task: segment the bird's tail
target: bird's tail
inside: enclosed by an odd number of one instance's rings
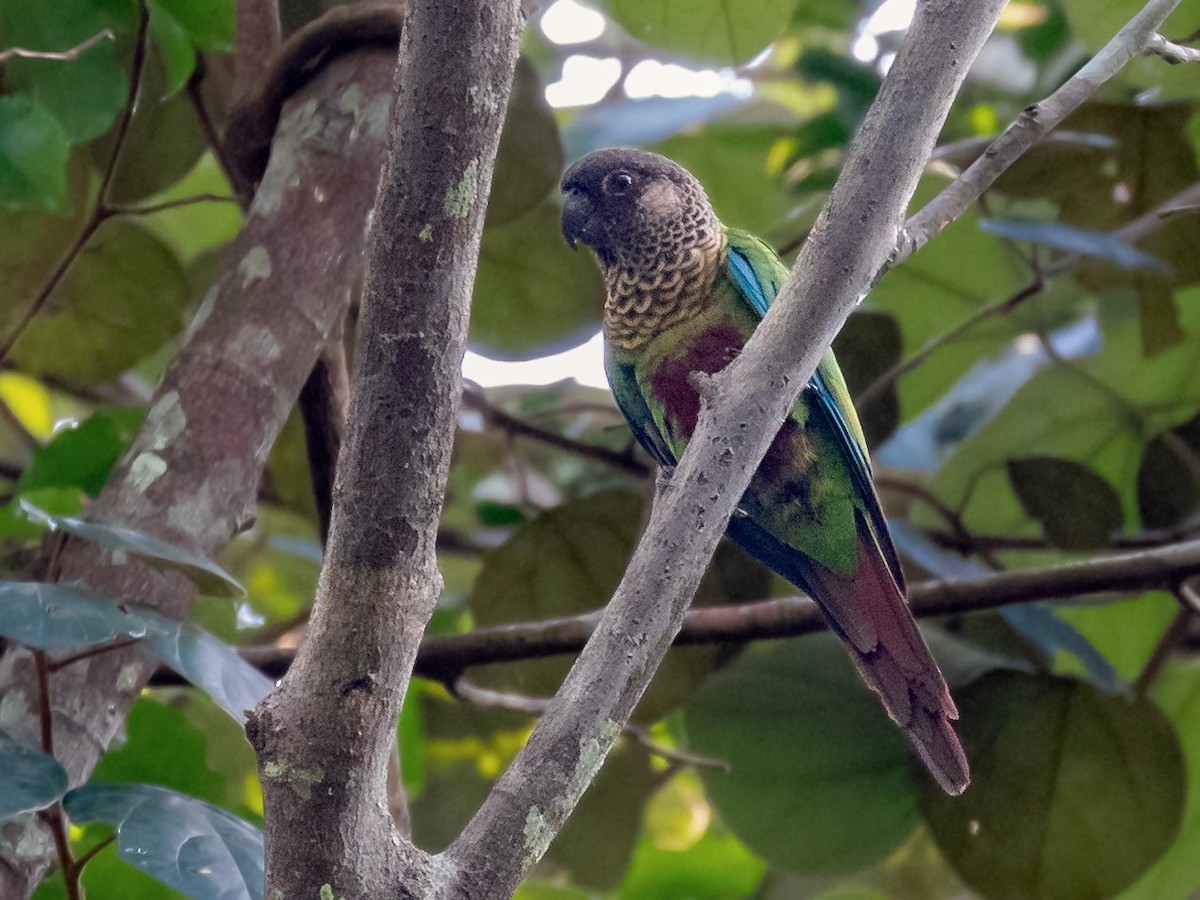
[[[834,631],[845,641],[867,685],[879,695],[891,719],[904,729],[930,773],[948,794],[959,795],[967,788],[970,779],[967,758],[950,723],[959,716],[945,681],[915,623],[901,587],[891,573],[875,535],[869,524],[858,514],[859,545],[857,573],[846,578],[814,562],[806,569],[805,586],[816,600]]]

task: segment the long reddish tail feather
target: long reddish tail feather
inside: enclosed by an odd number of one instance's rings
[[[967,758],[950,723],[959,716],[948,688],[915,623],[903,593],[890,572],[870,526],[859,517],[858,571],[850,579],[814,563],[805,574],[806,586],[832,626],[847,645],[867,685],[879,695],[891,719],[904,730],[929,771],[947,793],[958,796],[967,788],[970,778]]]

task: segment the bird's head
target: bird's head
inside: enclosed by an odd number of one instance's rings
[[[562,233],[573,249],[579,241],[592,249],[605,269],[616,264],[637,265],[644,260],[661,260],[664,255],[700,241],[706,243],[721,226],[699,181],[683,167],[660,155],[635,149],[615,148],[594,151],[568,169],[560,182],[565,198],[562,215]]]

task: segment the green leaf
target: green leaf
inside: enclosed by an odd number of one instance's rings
[[[10,87],[26,93],[42,103],[60,123],[71,143],[81,143],[106,132],[125,105],[127,97],[127,75],[121,59],[117,40],[101,40],[72,59],[11,59],[5,63],[5,77]],[[0,28],[5,44],[33,50],[54,52],[67,50],[108,29],[121,37],[133,32],[133,4],[94,2],[90,0],[58,0],[52,5],[14,0],[5,0],[0,5]]]
[[[729,773],[705,768],[702,773],[714,806],[739,838],[776,868],[802,873],[852,872],[884,858],[917,824],[916,795],[911,778],[912,756],[904,739],[863,684],[840,643],[831,635],[819,635],[756,646],[706,682],[685,708],[687,731],[694,750],[730,762]]]
[[[959,694],[960,734],[975,774],[971,788],[960,798],[947,798],[930,779],[922,782],[921,807],[937,844],[962,877],[985,896],[1029,900],[1076,900],[1112,896],[1133,882],[1174,840],[1180,821],[1185,783],[1180,747],[1170,723],[1151,703],[1103,695],[1088,684],[1060,678],[1008,672],[990,674]]]
[[[653,795],[646,808],[644,831],[620,888],[620,896],[627,898],[687,898],[691,900],[729,900],[754,896],[766,870],[766,865],[718,821],[712,821],[712,811],[703,794],[703,787],[693,770],[681,770]]]
[[[472,345],[489,356],[508,359],[537,357],[573,346],[595,333],[601,320],[605,291],[596,263],[587,252],[572,252],[561,237],[558,205],[547,201],[516,220],[485,229],[475,285],[470,331]]]
[[[1143,670],[1178,610],[1179,604],[1171,594],[1164,592],[1148,592],[1132,599],[1098,605],[1056,604],[1055,614],[1073,626],[1112,666],[1120,678],[1131,684]],[[1074,660],[1061,656],[1056,661],[1056,671],[1072,674],[1081,668]]]
[[[1009,478],[1016,495],[1029,515],[1041,523],[1049,540],[1057,546],[1067,549],[1089,549],[1107,545],[1122,523],[1121,501],[1115,490],[1100,476],[1082,464],[1049,456],[1027,456],[1008,460],[1006,465]]]
[[[1169,528],[1179,524],[1200,507],[1200,462],[1200,414],[1166,434],[1158,436],[1147,443],[1138,466],[1137,481],[1138,506],[1141,523],[1146,529]]]
[[[75,487],[94,497],[103,487],[121,454],[127,449],[146,415],[141,407],[109,407],[97,410],[77,426],[59,431],[50,443],[38,449],[30,466],[23,471],[18,482],[18,490],[22,493],[47,487]]]
[[[126,636],[143,637],[147,629],[146,621],[140,614],[121,609],[116,602],[89,592],[56,584],[33,582],[0,581],[0,635],[31,647],[50,651],[67,650],[107,643]]]
[[[1166,668],[1153,688],[1153,696],[1175,727],[1187,762],[1188,774],[1184,816],[1177,839],[1164,856],[1158,860],[1140,880],[1121,896],[1121,900],[1159,900],[1170,897],[1191,897],[1200,878],[1196,849],[1200,844],[1200,669],[1191,661]]]
[[[159,659],[209,695],[235,719],[244,720],[246,711],[255,707],[272,689],[273,683],[238,655],[237,651],[192,622],[174,620],[147,609],[127,609],[117,601],[78,589],[36,582],[0,581],[0,634],[28,646],[50,651],[69,650],[109,643],[124,636],[145,639]]]
[[[190,78],[195,68],[196,60],[196,50],[187,33],[177,20],[159,4],[152,1],[148,2],[149,14],[149,28],[158,52],[166,71],[166,86],[167,96],[174,96]]]
[[[155,536],[136,530],[101,522],[89,522],[76,517],[52,515],[24,501],[21,507],[31,519],[42,522],[46,527],[64,531],[118,553],[127,552],[137,556],[158,569],[179,571],[191,580],[202,594],[224,597],[244,597],[246,592],[244,587],[216,563],[197,553],[169,543]]]
[[[637,39],[676,53],[702,60],[730,64],[746,63],[783,32],[791,17],[796,0],[658,0],[652,3],[641,0],[603,0],[602,5],[616,22]]]
[[[244,723],[247,712],[255,708],[274,688],[273,682],[244,660],[235,649],[193,623],[186,621],[180,622],[143,610],[142,615],[148,626],[145,638],[161,661],[182,675],[191,683],[204,691],[235,720]]]
[[[224,900],[260,900],[264,883],[264,854],[262,833],[244,821],[213,805],[163,788],[141,784],[115,785],[89,784],[67,793],[63,805],[73,822],[111,822],[117,825],[117,848],[122,859],[187,896],[201,900],[219,896]]]
[[[543,85],[535,69],[525,57],[521,57],[517,66],[497,157],[487,211],[487,224],[498,225],[513,220],[537,207],[556,186],[562,171],[564,155],[556,119],[545,98]],[[485,109],[494,102],[482,90],[470,99],[477,108]]]
[[[60,798],[68,788],[67,773],[53,757],[18,740],[0,730],[0,820],[24,812],[45,808]]]
[[[69,151],[66,135],[59,123],[41,103],[25,95],[0,97],[0,205],[10,209],[61,210],[67,199],[66,167]]]
[[[179,25],[198,49],[220,52],[232,51],[235,32],[235,20],[236,0],[151,0],[149,5],[152,10],[170,15]]]
[[[104,225],[77,259],[38,317],[34,319],[12,352],[12,358],[29,374],[57,377],[74,385],[87,385],[112,379],[181,331],[183,324],[183,308],[188,296],[183,269],[167,247],[136,223],[114,219]],[[0,312],[0,326],[7,334],[24,308],[19,305]]]
[[[77,515],[82,512],[85,495],[76,487],[49,487],[24,491],[12,500],[0,507],[0,538],[13,538],[26,541],[40,540],[47,530],[40,524],[30,520],[21,507],[21,502],[26,501],[45,511],[60,515]]]

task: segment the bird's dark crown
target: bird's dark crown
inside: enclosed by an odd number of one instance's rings
[[[677,244],[682,236],[696,229],[717,229],[719,225],[703,188],[695,177],[680,165],[658,154],[627,148],[612,148],[593,152],[569,168],[560,183],[565,196],[562,223],[563,235],[573,247],[579,242],[593,248],[605,269],[619,262],[632,266],[649,253],[659,254]]]

